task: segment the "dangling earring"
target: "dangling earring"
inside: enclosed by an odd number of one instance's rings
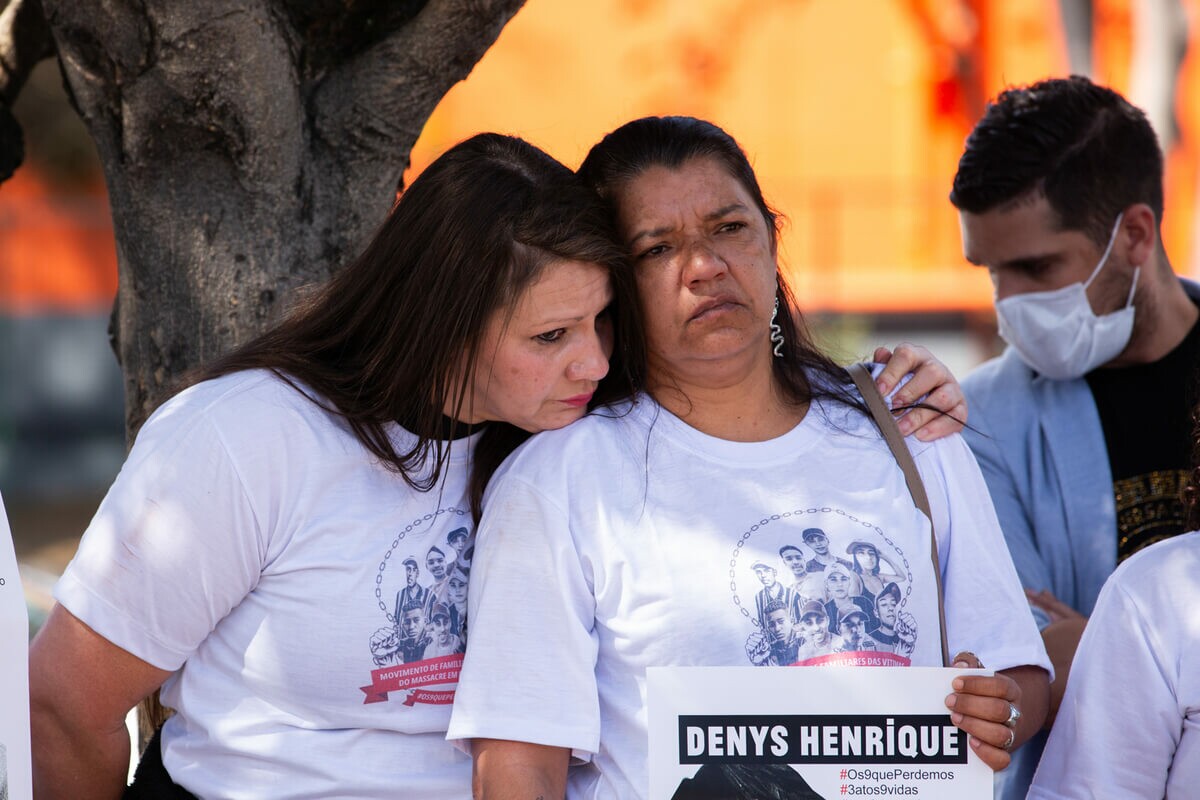
[[[782,349],[784,345],[784,339],[781,328],[776,321],[779,309],[779,301],[776,297],[774,308],[770,322],[770,340],[773,345],[773,353],[774,357],[778,358],[782,357]]]

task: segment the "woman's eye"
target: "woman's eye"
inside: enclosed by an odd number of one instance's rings
[[[544,343],[552,343],[558,341],[566,333],[565,328],[560,328],[545,332],[532,337],[537,341]]]
[[[733,221],[722,224],[718,229],[718,232],[726,233],[727,232],[736,232],[746,228],[746,223],[738,221]]]
[[[659,244],[647,249],[647,250],[641,252],[637,257],[639,259],[650,257],[655,257],[661,255],[667,251],[667,245],[663,244]]]

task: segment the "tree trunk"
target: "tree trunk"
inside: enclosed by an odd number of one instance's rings
[[[22,158],[21,134],[8,110],[33,65],[56,49],[69,93],[97,146],[109,193],[117,246],[119,286],[109,334],[124,375],[127,440],[130,444],[148,414],[174,391],[185,372],[252,338],[277,318],[300,287],[321,282],[355,255],[393,205],[414,142],[444,92],[468,74],[525,0],[8,0],[0,14],[0,182],[10,175]],[[142,746],[167,715],[155,694],[139,705]]]
[[[1093,44],[1095,11],[1091,0],[1058,0],[1067,50],[1070,73],[1091,77],[1093,70]]]
[[[144,417],[171,394],[181,374],[251,338],[277,317],[300,287],[321,282],[353,256],[384,218],[395,198],[412,146],[435,105],[453,84],[465,77],[525,0],[357,0],[42,0],[69,91],[98,148],[111,200],[119,266],[119,290],[110,332],[125,377],[127,430],[131,440]]]

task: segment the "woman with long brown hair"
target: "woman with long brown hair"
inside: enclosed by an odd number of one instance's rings
[[[468,798],[470,761],[443,740],[467,626],[452,586],[470,570],[458,549],[488,474],[514,444],[532,432],[564,425],[582,417],[610,369],[619,385],[639,382],[625,367],[641,339],[630,311],[627,263],[591,193],[559,162],[519,139],[487,133],[454,146],[414,180],[359,258],[267,334],[204,369],[147,421],[56,591],[58,604],[31,649],[35,775],[40,797],[117,797],[123,791],[130,750],[123,719],[132,706],[161,685],[163,702],[174,710],[144,760],[133,796]],[[614,347],[614,324],[625,334]],[[439,630],[454,617],[456,631]]]

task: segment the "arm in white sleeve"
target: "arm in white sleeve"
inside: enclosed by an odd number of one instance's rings
[[[56,598],[77,618],[110,642],[160,669],[176,671],[218,623],[258,582],[267,548],[254,506],[219,431],[201,414],[167,414],[154,417],[142,429],[126,463],[82,539],[78,552],[55,591]]]
[[[454,740],[477,738],[519,741],[571,749],[577,758],[586,759],[598,749],[600,729],[596,676],[597,640],[594,630],[594,597],[589,571],[575,545],[567,513],[526,481],[508,475],[497,478],[489,491],[485,514],[478,530],[470,578],[467,651],[456,694],[448,738]]]
[[[1161,640],[1155,615],[1148,615],[1120,581],[1113,580],[1102,591],[1074,659],[1065,696],[1047,744],[1029,798],[1082,798],[1101,797],[1164,798],[1168,777],[1183,725],[1175,685],[1175,657],[1179,648]],[[1179,608],[1178,613],[1188,614],[1191,609]]]
[[[987,668],[998,670],[1027,665],[1052,670],[1039,634],[1027,610],[1028,605],[978,465],[962,437],[954,436],[933,443],[916,458],[929,496],[941,559],[949,652],[953,655],[957,650],[976,653]]]

